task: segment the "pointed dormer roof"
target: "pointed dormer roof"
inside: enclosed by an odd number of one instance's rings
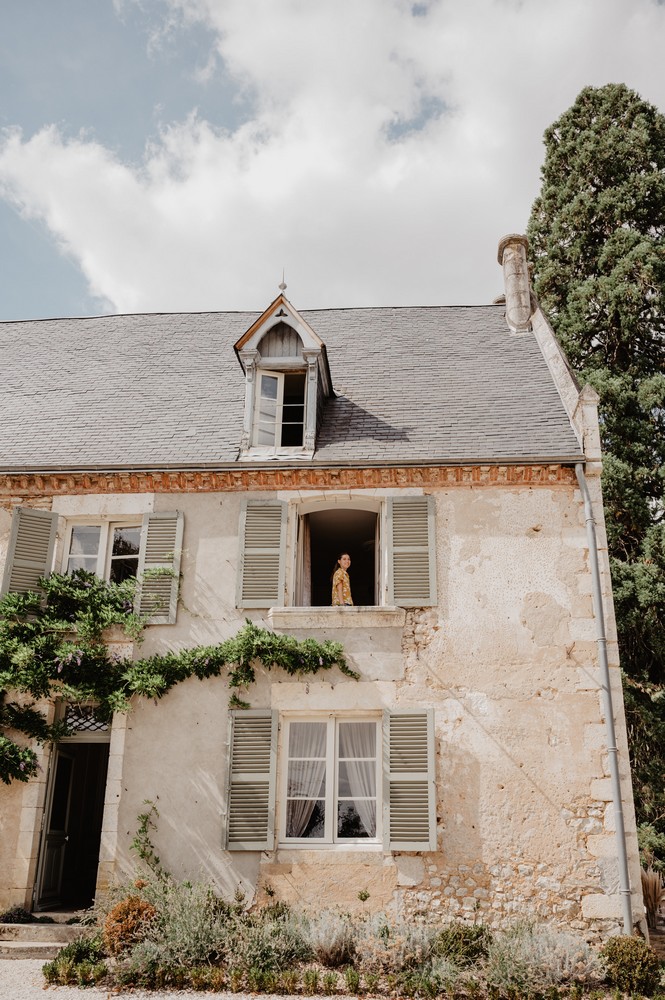
[[[295,330],[302,342],[304,349],[318,351],[325,353],[325,345],[309,324],[289,301],[282,292],[275,299],[234,345],[235,349],[242,362],[242,353],[246,351],[257,350],[262,339],[271,329],[281,323],[285,324]]]

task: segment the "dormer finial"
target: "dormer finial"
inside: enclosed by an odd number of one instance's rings
[[[278,287],[282,293],[286,290],[287,286],[285,282],[285,278],[284,269],[283,270],[282,276],[282,280],[279,284]]]

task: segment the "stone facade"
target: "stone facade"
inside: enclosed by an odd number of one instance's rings
[[[161,813],[156,842],[165,865],[180,876],[212,878],[228,895],[240,884],[250,900],[261,900],[267,887],[285,901],[423,913],[437,919],[465,916],[500,922],[519,915],[550,919],[598,934],[616,926],[619,916],[616,852],[600,703],[590,579],[583,510],[569,471],[549,469],[547,477],[519,486],[508,473],[501,482],[459,482],[428,489],[436,501],[438,606],[403,609],[274,608],[268,613],[234,609],[239,550],[238,523],[244,492],[81,493],[35,496],[31,484],[13,483],[4,500],[57,509],[64,518],[83,514],[112,517],[137,511],[181,509],[186,522],[179,613],[176,625],[149,628],[140,655],[212,642],[234,634],[246,617],[280,632],[341,640],[359,682],[335,672],[307,682],[262,670],[248,698],[254,707],[317,712],[435,706],[437,782],[437,851],[411,854],[359,849],[314,851],[282,846],[271,852],[225,852],[221,846],[228,750],[228,689],[224,680],[186,681],[157,704],[138,700],[131,714],[114,720],[99,871],[100,887],[133,868],[129,846],[144,799],[155,800]],[[44,780],[4,791],[3,871],[13,871],[13,885],[4,887],[3,901],[24,901],[34,880]],[[615,637],[611,641],[613,687],[624,767],[627,758]],[[633,884],[640,881],[628,772],[623,773]],[[391,488],[348,491],[347,501],[386,499]],[[0,510],[0,547],[6,544],[11,516]],[[320,502],[339,500],[334,478]],[[301,496],[280,492],[285,495],[296,509]],[[63,559],[61,537],[55,565]]]
[[[230,898],[239,885],[252,905],[270,898],[310,907],[327,906],[503,923],[522,916],[550,920],[598,937],[622,926],[621,892],[591,572],[592,558],[598,556],[619,759],[633,921],[643,922],[638,853],[600,483],[601,461],[595,392],[577,387],[544,315],[533,304],[526,277],[523,238],[509,237],[500,244],[507,275],[506,326],[497,329],[497,314],[456,315],[463,343],[437,312],[452,380],[442,409],[392,416],[386,409],[400,394],[385,384],[372,412],[372,385],[387,372],[385,327],[396,319],[384,309],[374,325],[355,312],[341,338],[352,358],[341,378],[355,387],[360,403],[340,394],[329,400],[328,463],[315,456],[251,455],[252,414],[227,366],[220,366],[230,405],[210,435],[200,434],[200,464],[180,462],[147,461],[179,433],[173,411],[162,409],[163,428],[144,441],[146,462],[105,470],[97,459],[103,438],[98,425],[89,468],[48,468],[23,456],[22,420],[15,419],[13,465],[0,473],[0,566],[6,561],[14,507],[42,509],[59,517],[53,566],[63,569],[71,523],[141,523],[141,518],[177,511],[185,524],[176,621],[148,627],[141,649],[123,646],[121,636],[109,636],[123,654],[144,656],[219,642],[237,633],[246,619],[279,633],[340,641],[358,681],[336,670],[307,679],[261,668],[248,696],[253,708],[277,714],[274,838],[266,849],[226,849],[232,725],[226,679],[186,680],[157,703],[140,699],[99,738],[109,740],[97,882],[99,892],[134,869],[130,844],[146,799],[160,809],[155,842],[164,865],[178,877],[209,879]],[[287,727],[295,719],[371,719],[391,750],[388,718],[412,711],[433,718],[433,751],[427,750],[427,790],[434,793],[425,850],[390,849],[388,809],[367,842],[299,844],[285,834]],[[304,518],[334,510],[375,519],[376,601],[360,608],[312,607],[302,595]],[[0,906],[32,904],[49,783],[47,747],[36,780],[0,789]],[[238,576],[243,572],[243,520],[248,502],[283,510],[278,595],[273,607],[239,600]],[[432,600],[390,601],[394,550],[388,540],[396,502],[407,498],[427,511],[427,564]],[[100,320],[100,335],[133,338],[137,328],[153,341],[156,319]],[[598,553],[591,553],[575,463],[584,467],[598,530]],[[402,395],[429,362],[400,353]],[[200,345],[182,316],[171,329],[185,371],[185,337]],[[479,371],[496,382],[501,419],[485,395]],[[221,399],[190,423],[206,430],[222,406]],[[309,327],[282,296],[264,315],[283,307],[306,334]],[[190,370],[184,407],[210,364]],[[430,312],[414,313],[431,352]],[[208,442],[226,441],[228,454],[215,465]],[[532,393],[545,413],[533,413],[535,429],[524,424]],[[441,460],[462,445],[479,459]],[[322,312],[316,318],[334,336],[336,320]],[[71,445],[80,440],[80,426],[67,424]],[[472,320],[485,329],[487,351],[473,328]],[[353,346],[374,335],[372,351]],[[217,330],[217,318],[191,321]],[[244,454],[237,459],[244,419]]]

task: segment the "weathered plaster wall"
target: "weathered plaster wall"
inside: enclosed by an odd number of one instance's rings
[[[313,903],[321,899],[358,906],[357,891],[367,888],[375,906],[395,905],[405,910],[429,909],[448,914],[482,912],[498,920],[526,911],[586,927],[592,917],[611,920],[619,915],[614,843],[600,709],[586,537],[579,499],[570,486],[551,489],[453,489],[436,492],[440,608],[406,612],[406,627],[390,622],[345,628],[323,617],[314,629],[290,628],[294,634],[341,639],[363,681],[355,683],[335,674],[303,684],[283,675],[263,676],[251,696],[252,705],[281,709],[344,710],[435,704],[439,782],[439,851],[422,859],[384,857],[381,852],[306,852],[282,849],[269,856],[227,854],[220,849],[227,738],[227,692],[223,683],[189,681],[157,706],[142,704],[128,721],[120,828],[132,829],[143,798],[158,796],[162,817],[157,838],[162,856],[183,874],[212,874],[229,893],[240,882],[250,896],[267,881],[281,898]],[[236,632],[244,616],[234,609],[239,496],[171,497],[157,496],[157,509],[176,505],[185,511],[186,526],[181,615],[176,628],[154,630],[145,652],[179,643],[208,642]],[[636,852],[632,833],[631,860],[635,871]],[[249,616],[266,624],[261,612]]]
[[[479,913],[495,922],[526,912],[582,927],[610,928],[619,916],[616,856],[600,703],[586,535],[579,492],[566,481],[548,485],[457,484],[432,490],[437,500],[439,607],[354,616],[324,614],[306,624],[301,617],[235,610],[240,505],[247,493],[158,493],[132,497],[131,510],[184,510],[185,528],[180,610],[177,625],[150,628],[140,654],[222,640],[236,632],[246,617],[279,630],[341,640],[362,681],[351,682],[336,671],[305,684],[278,672],[261,672],[249,698],[255,707],[338,711],[434,705],[436,716],[438,800],[438,848],[427,856],[384,855],[382,851],[306,851],[282,848],[270,854],[225,853],[221,846],[228,739],[228,690],[223,680],[185,681],[157,704],[139,701],[130,715],[114,723],[100,869],[100,885],[134,866],[129,847],[145,798],[153,799],[161,812],[155,841],[165,865],[180,876],[213,878],[229,895],[241,883],[250,898],[258,898],[268,883],[280,898],[319,905],[325,903],[457,915]],[[639,885],[632,801],[628,790],[625,727],[618,724],[633,884]],[[94,495],[62,502],[62,513],[99,513]],[[615,704],[622,706],[612,619],[610,650]],[[346,493],[378,502],[392,491],[387,487]],[[0,509],[0,547],[9,520]],[[361,905],[357,893],[367,888],[371,900]],[[119,514],[124,497],[107,512]]]

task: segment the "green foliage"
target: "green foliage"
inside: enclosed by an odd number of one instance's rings
[[[303,977],[303,992],[307,995],[315,995],[319,989],[319,970],[315,968],[309,968],[305,970]]]
[[[92,985],[99,982],[106,977],[108,970],[104,960],[104,952],[100,937],[81,937],[68,944],[58,952],[56,958],[42,966],[42,971],[47,983],[61,985],[75,984],[81,986]]]
[[[665,873],[665,861],[659,861],[658,858],[665,858],[665,834],[659,833],[652,824],[641,824],[637,830],[638,843],[640,850],[640,856],[643,867],[650,867],[664,875]]]
[[[56,742],[68,731],[62,723],[50,725],[31,700],[23,703],[7,700],[7,690],[35,699],[59,697],[73,703],[94,703],[96,718],[109,722],[114,711],[127,711],[133,695],[159,699],[175,685],[192,676],[202,679],[227,674],[230,688],[246,687],[255,680],[255,663],[260,662],[267,670],[277,666],[291,675],[312,674],[337,666],[349,677],[359,676],[347,666],[341,644],[329,641],[299,640],[262,629],[247,621],[236,636],[216,645],[175,651],[129,661],[109,652],[104,631],[114,627],[140,643],[145,622],[134,613],[134,580],[116,584],[79,569],[71,575],[53,574],[41,581],[44,593],[6,594],[0,601],[0,778],[6,783],[16,780],[26,781],[39,770],[34,748],[14,742],[5,732],[11,730],[39,743]],[[232,706],[248,707],[234,692]]]
[[[489,929],[479,924],[466,924],[455,920],[440,932],[433,946],[433,955],[447,958],[458,965],[464,966],[472,964],[485,957],[492,939],[492,935]]]
[[[623,936],[612,937],[599,952],[605,964],[610,984],[630,993],[652,994],[660,983],[660,964],[655,953],[642,938]]]
[[[344,978],[348,994],[358,994],[360,987],[360,976],[357,970],[351,966],[350,966],[344,970]]]
[[[168,878],[168,874],[164,869],[156,852],[150,836],[150,830],[156,830],[155,819],[160,816],[154,801],[144,800],[144,804],[151,807],[148,811],[140,814],[137,818],[139,823],[136,833],[130,845],[131,849],[136,852],[141,861],[159,878]]]
[[[19,906],[14,906],[0,914],[0,923],[13,924],[25,924],[32,923],[34,920],[33,915],[23,907]]]
[[[644,686],[647,698],[634,697],[631,748],[638,789],[638,821],[652,823],[665,834],[665,798],[660,777],[665,767],[664,740],[654,749],[656,733],[665,729],[665,707],[658,697],[665,688],[665,511],[663,497],[665,474],[665,116],[622,83],[584,89],[566,112],[546,130],[541,193],[533,204],[528,230],[536,293],[582,383],[589,382],[600,395],[599,414],[604,457],[603,480],[606,520],[622,665],[628,680]],[[646,753],[638,740],[648,733],[652,750]]]

